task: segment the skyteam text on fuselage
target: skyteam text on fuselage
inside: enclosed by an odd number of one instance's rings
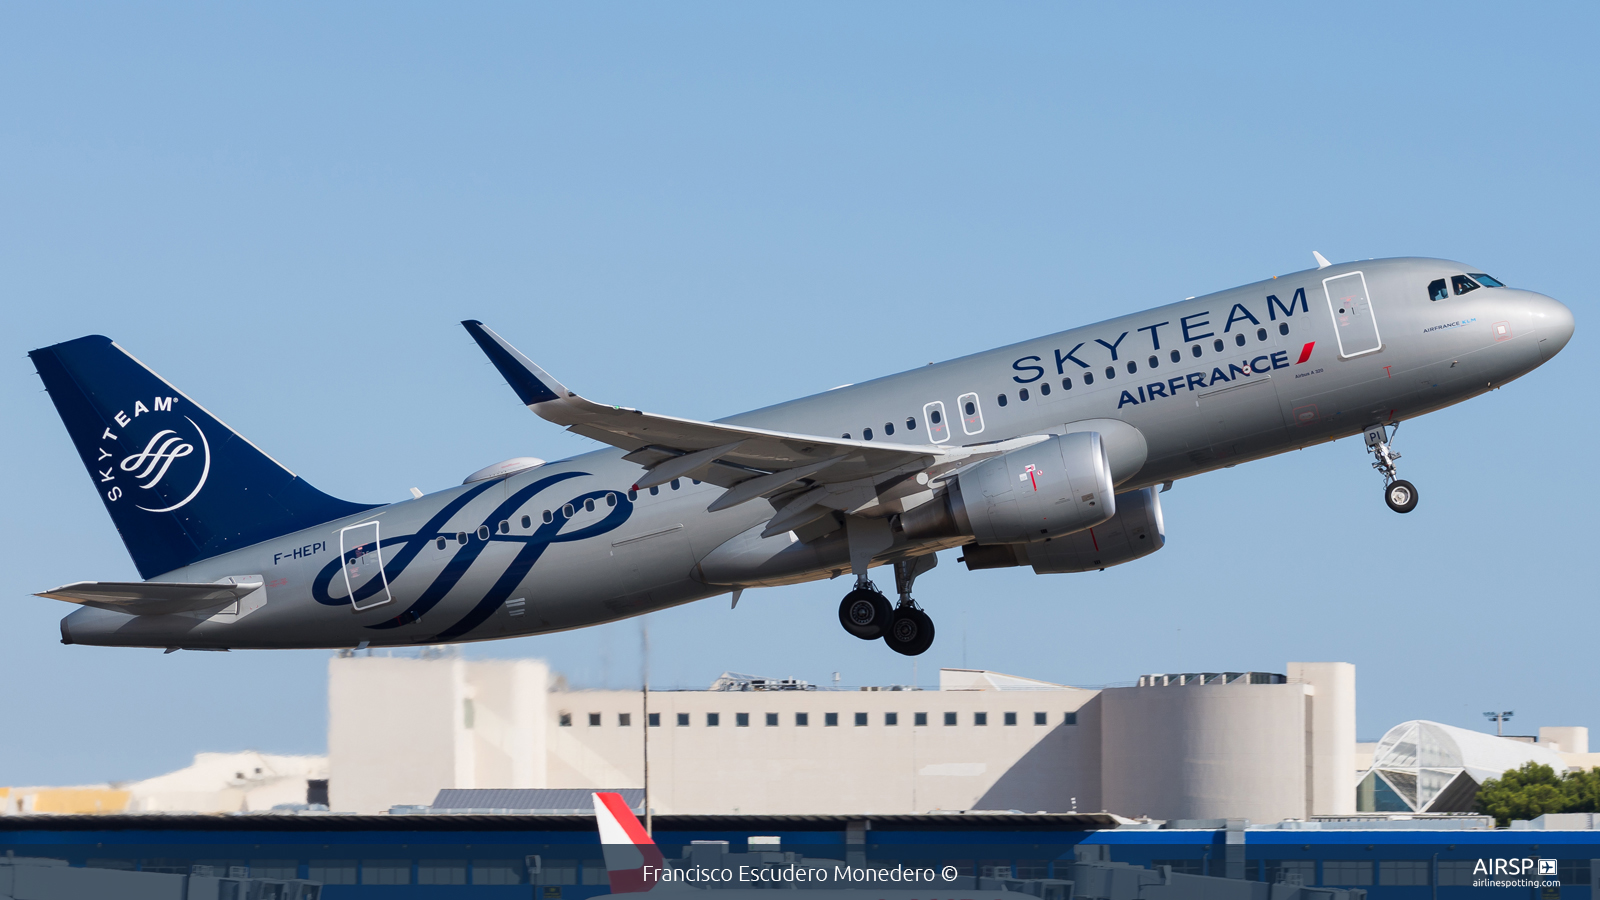
[[[569,390],[480,322],[462,323],[523,402],[539,416],[611,447],[551,464],[527,457],[489,466],[454,488],[386,506],[347,502],[315,490],[104,336],[82,337],[29,354],[144,582],[75,582],[40,594],[81,606],[60,622],[63,643],[184,649],[394,646],[492,639],[585,627],[743,589],[854,575],[838,614],[847,632],[913,656],[932,644],[934,623],[912,598],[913,582],[951,548],[970,569],[1028,565],[1040,574],[1100,570],[1154,553],[1166,540],[1158,494],[1177,479],[1347,436],[1363,434],[1390,508],[1407,513],[1417,504],[1417,488],[1398,477],[1390,441],[1396,424],[1494,389],[1540,366],[1565,346],[1575,328],[1570,310],[1550,297],[1504,286],[1475,267],[1443,260],[1408,258],[1330,265],[1318,255],[1319,267],[706,423],[593,402]],[[877,565],[893,567],[895,602],[867,577]]]

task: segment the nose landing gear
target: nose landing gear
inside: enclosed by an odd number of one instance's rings
[[[1391,429],[1381,424],[1367,428],[1364,436],[1367,449],[1375,458],[1373,465],[1385,479],[1385,501],[1390,509],[1398,513],[1408,513],[1416,507],[1418,500],[1418,491],[1412,483],[1396,477],[1395,461],[1402,457],[1393,451],[1389,443],[1398,429],[1398,424]]]

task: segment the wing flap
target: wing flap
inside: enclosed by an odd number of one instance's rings
[[[137,582],[78,582],[37,593],[38,596],[134,615],[162,615],[218,607],[233,603],[263,587],[263,580],[257,576],[217,583]]]

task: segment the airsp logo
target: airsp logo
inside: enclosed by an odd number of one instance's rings
[[[181,414],[156,416],[161,413],[174,413],[173,405],[182,398],[156,397],[149,407],[136,399],[131,414],[121,410],[113,417],[116,425],[124,429],[120,434],[108,426],[104,431],[95,467],[100,483],[115,483],[104,493],[108,501],[117,502],[135,489],[153,493],[136,495],[134,504],[139,509],[155,513],[172,512],[191,502],[206,484],[211,463],[209,443],[203,431],[190,417]],[[161,505],[191,484],[186,493],[174,503]],[[119,462],[116,443],[129,439]],[[127,492],[119,482],[124,475],[131,484]],[[143,420],[152,427],[143,427],[139,420],[146,416],[153,417]],[[142,446],[134,442],[143,439]]]

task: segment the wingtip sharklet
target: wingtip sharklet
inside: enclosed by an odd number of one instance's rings
[[[480,321],[468,319],[460,322],[525,405],[531,408],[541,403],[559,399],[568,393],[564,386]]]

